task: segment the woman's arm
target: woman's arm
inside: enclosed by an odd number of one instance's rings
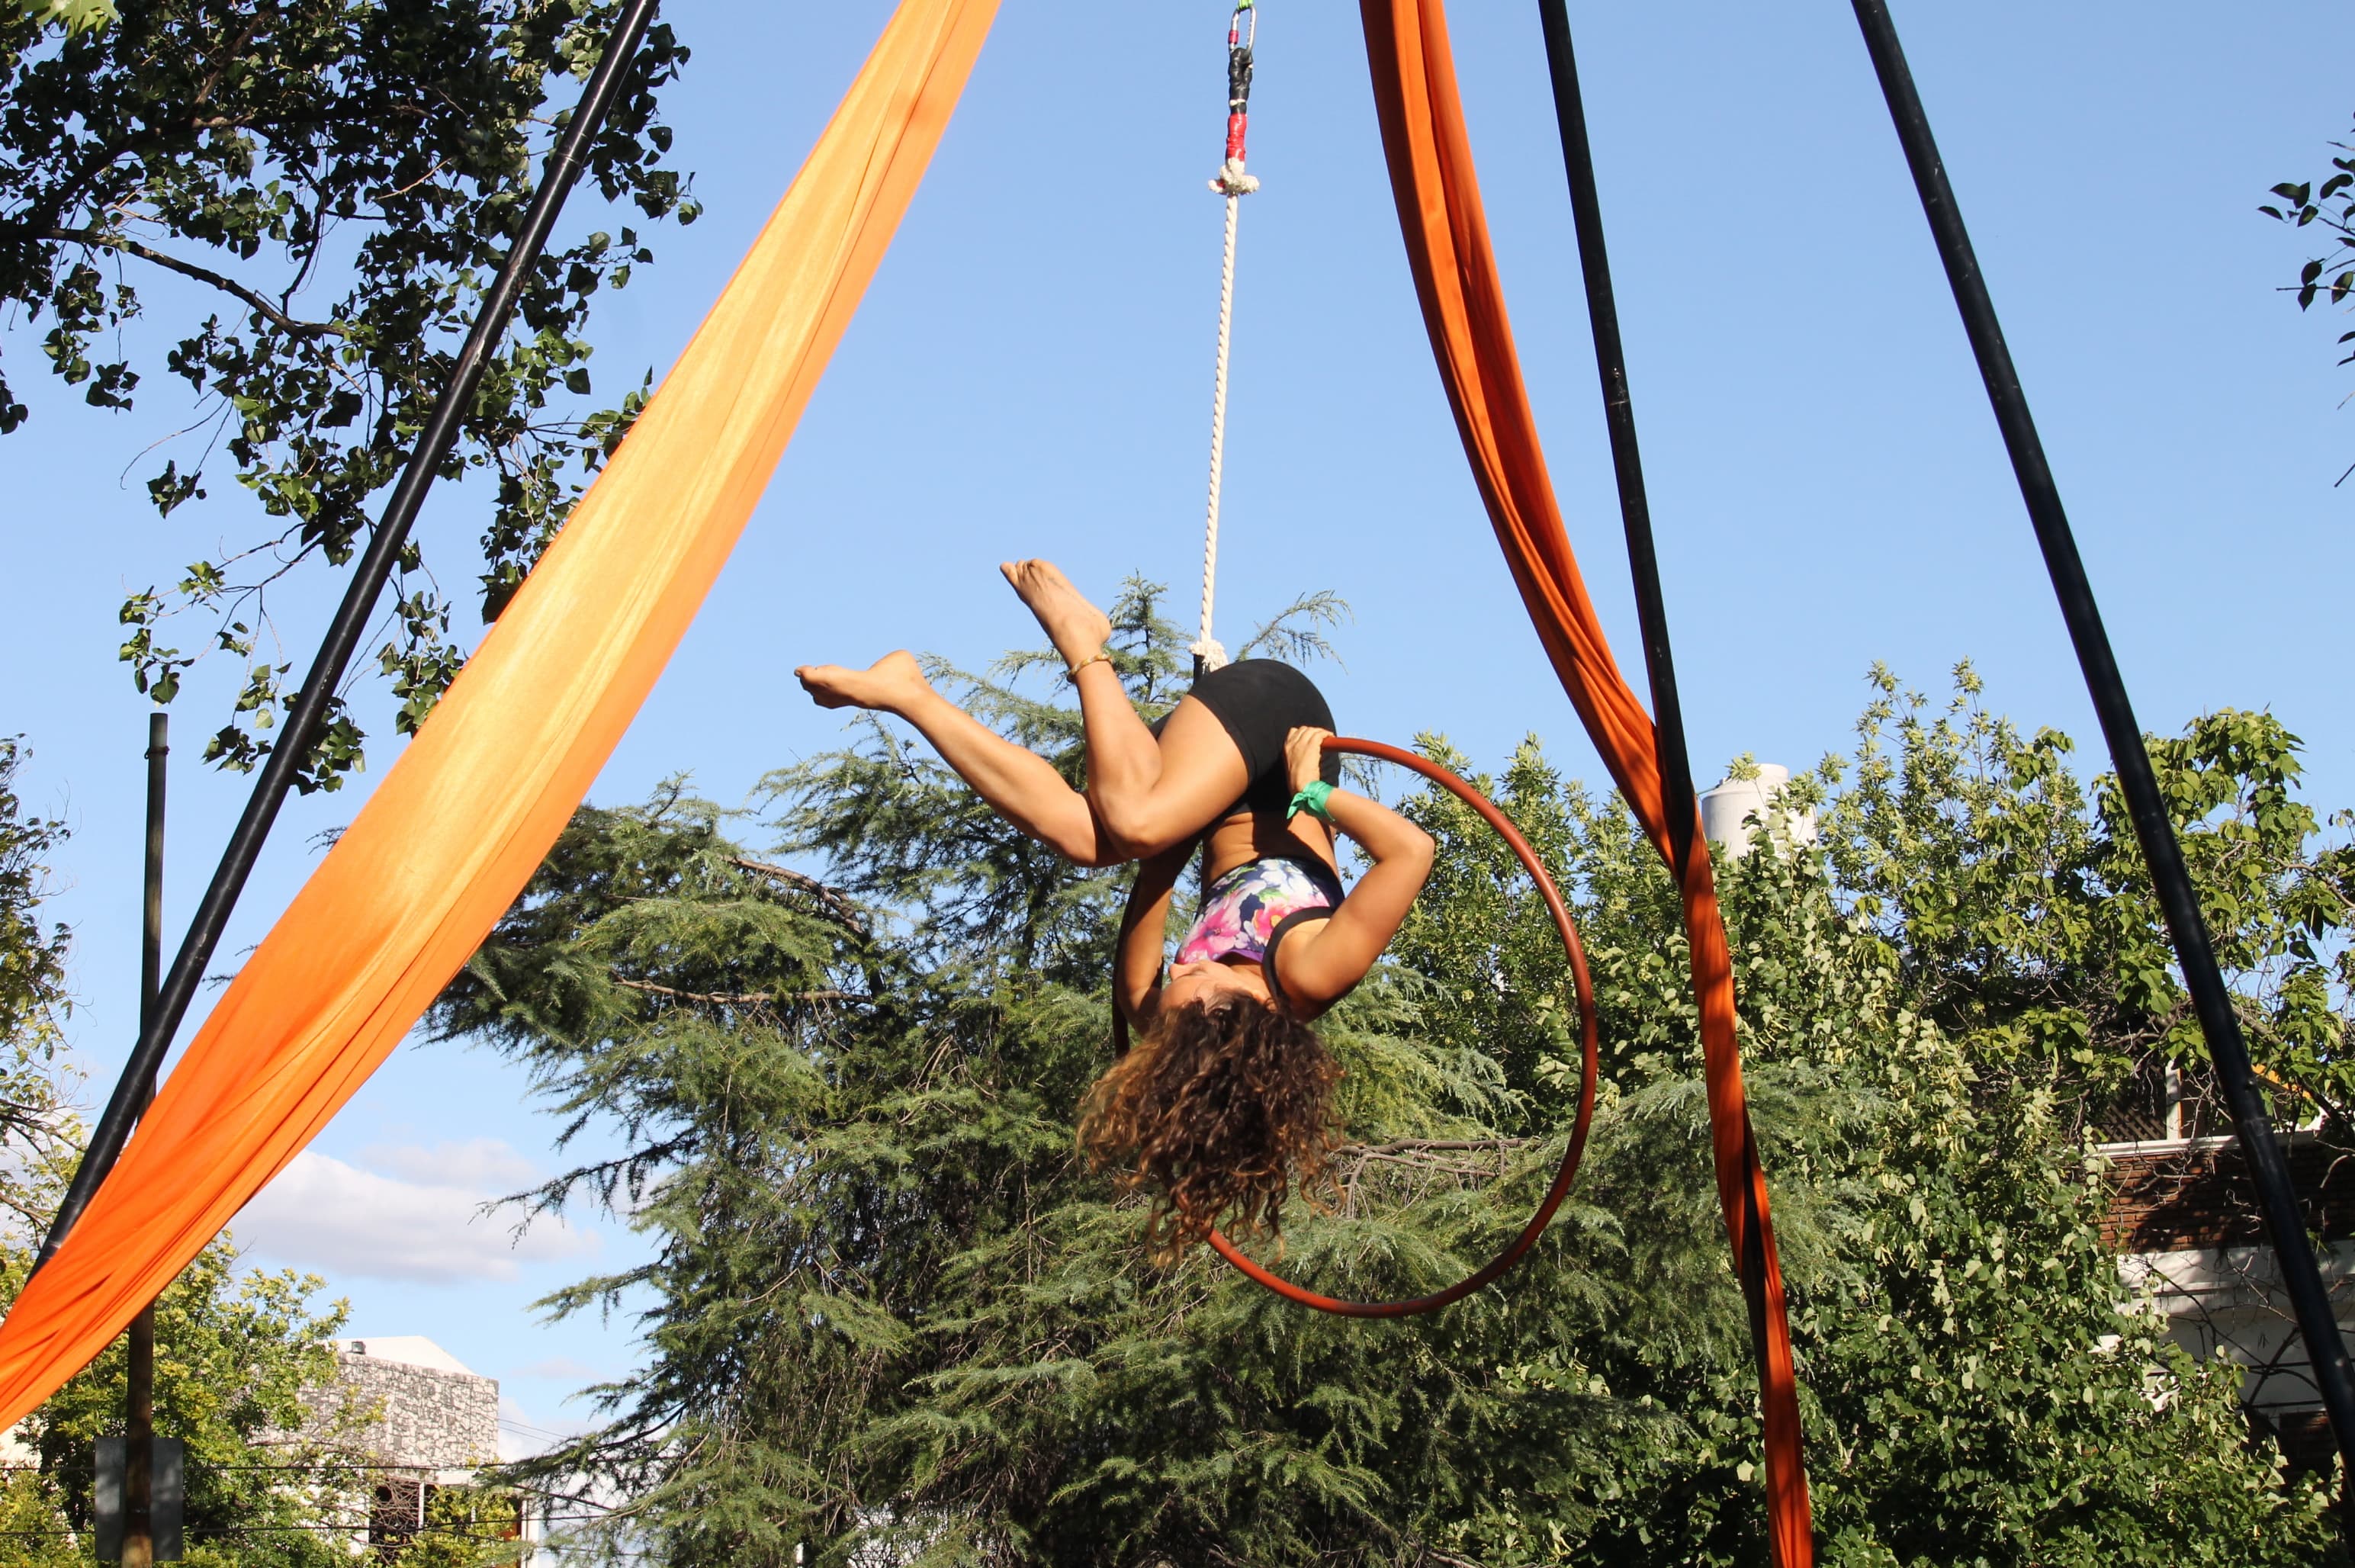
[[[1285,994],[1308,1009],[1318,1009],[1339,998],[1370,969],[1405,917],[1430,873],[1435,847],[1430,835],[1391,809],[1363,796],[1336,788],[1326,800],[1326,811],[1334,827],[1358,843],[1374,861],[1329,920],[1301,925],[1278,946],[1279,977]],[[1293,729],[1287,740],[1287,760],[1295,791],[1319,777],[1326,731],[1304,727]]]
[[[1140,1029],[1149,1021],[1158,999],[1167,939],[1167,922],[1172,893],[1195,849],[1190,842],[1168,849],[1140,862],[1120,929],[1114,976],[1114,1001],[1122,1016]]]

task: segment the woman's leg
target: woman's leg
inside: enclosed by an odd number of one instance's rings
[[[1085,797],[1072,789],[1046,760],[997,734],[932,689],[913,656],[903,651],[890,654],[866,671],[830,666],[800,667],[794,674],[823,708],[852,706],[893,713],[915,726],[948,764],[996,810],[1017,827],[1083,867],[1115,864],[1128,857],[1114,853],[1099,830]]]
[[[861,672],[834,666],[801,667],[794,673],[822,707],[855,706],[894,713],[915,726],[954,770],[1003,816],[1081,865],[1108,865],[1148,857],[1199,834],[1241,797],[1250,781],[1241,754],[1215,716],[1199,701],[1182,700],[1157,739],[1136,713],[1110,663],[1099,660],[1078,672],[1090,782],[1086,795],[1074,792],[1047,761],[996,734],[932,690],[912,656],[900,651]],[[1103,648],[1111,625],[1050,564],[1034,560],[1002,568],[1068,663],[1076,666]]]
[[[1100,659],[1079,669],[1076,680],[1082,708],[1089,779],[1087,794],[1099,827],[1124,859],[1145,859],[1192,837],[1215,822],[1243,793],[1251,782],[1241,753],[1218,720],[1201,703],[1184,699],[1156,736],[1137,714],[1111,663]],[[1002,571],[1036,616],[1068,666],[1077,667],[1103,649],[1112,624],[1051,563],[1035,560],[1004,564]]]

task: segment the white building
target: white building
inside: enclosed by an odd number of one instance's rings
[[[429,1508],[444,1488],[476,1487],[499,1456],[499,1386],[496,1380],[476,1374],[432,1340],[417,1335],[334,1340],[337,1377],[333,1384],[304,1394],[313,1417],[303,1436],[353,1455],[368,1477],[367,1528],[354,1530],[353,1545],[375,1549],[382,1559],[396,1560],[401,1547],[429,1527]],[[546,1508],[486,1495],[468,1531],[520,1541],[520,1563],[529,1565],[546,1541]]]

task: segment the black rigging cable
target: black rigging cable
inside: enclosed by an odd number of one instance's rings
[[[1851,0],[1989,397],[2111,755],[2202,1031],[2232,1109],[2242,1150],[2254,1175],[2269,1234],[2342,1459],[2342,1477],[2355,1477],[2355,1379],[2298,1208],[2290,1173],[2254,1075],[2232,997],[2221,973],[2185,863],[2036,428],[1885,1]]]
[[[1653,705],[1656,757],[1677,880],[1683,887],[1695,846],[1696,801],[1657,560],[1642,469],[1584,111],[1565,0],[1540,0],[1540,11],[1591,325]],[[1767,1362],[1769,1338],[1764,1227],[1755,1212],[1748,1214],[1739,1270],[1754,1348],[1762,1371]],[[1743,1202],[1751,1204],[1751,1188],[1743,1185]],[[1745,1121],[1745,1137],[1755,1140]]]
[[[1542,23],[1616,484],[1627,544],[1655,724],[1655,747],[1676,871],[1681,883],[1693,846],[1694,814],[1684,807],[1696,799],[1630,395],[1565,0],[1540,0]]]

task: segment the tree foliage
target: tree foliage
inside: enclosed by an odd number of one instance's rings
[[[187,427],[155,445],[146,490],[164,516],[205,497],[223,467],[261,508],[258,519],[208,524],[244,541],[195,560],[179,581],[134,592],[123,604],[123,656],[141,690],[169,703],[186,669],[210,650],[242,663],[244,682],[206,754],[226,766],[250,769],[267,750],[293,664],[269,627],[269,590],[293,572],[343,565],[366,539],[373,498],[397,475],[518,224],[545,154],[608,37],[620,0],[123,0],[116,16],[77,1],[0,7],[0,302],[63,380],[95,408],[127,411],[158,370],[185,385],[165,405]],[[588,412],[591,304],[653,258],[635,227],[554,246],[535,269],[443,473],[482,472],[496,483],[496,507],[482,542],[482,612],[494,618],[636,411],[641,393]],[[653,220],[696,214],[682,178],[662,162],[671,140],[655,99],[687,55],[658,24],[588,155],[589,185]],[[415,545],[403,555],[378,662],[410,731],[453,676],[463,653],[448,637],[453,597]],[[362,726],[339,699],[300,786],[329,789],[362,759]],[[0,377],[0,434],[18,429],[28,413]]]
[[[2167,1060],[2187,1066],[2195,1117],[2219,1128],[2228,1124],[2123,800],[2110,774],[2084,783],[2070,769],[2073,742],[2051,729],[2028,735],[1982,706],[1978,677],[1965,664],[1943,712],[1876,669],[1877,696],[1861,721],[1854,780],[1825,813],[1826,847],[1844,911],[1891,944],[1920,1004],[1941,1028],[1968,1041],[1978,1071],[2052,1082],[2080,1125],[2118,1110],[2119,1090],[2147,1082]],[[2327,826],[2296,795],[2299,740],[2271,714],[2225,709],[2195,720],[2179,737],[2151,740],[2150,752],[2255,1060],[2296,1093],[2283,1106],[2300,1121],[2318,1106],[2340,1127],[2355,1127],[2355,962],[2347,939],[2355,927],[2355,813],[2337,812]],[[1818,774],[1818,788],[1840,779],[1837,763]]]
[[[325,1568],[350,1561],[345,1541],[356,1521],[349,1499],[366,1494],[357,1466],[331,1444],[294,1438],[308,1414],[303,1392],[332,1384],[335,1357],[324,1341],[342,1328],[343,1307],[315,1305],[320,1280],[286,1272],[240,1271],[234,1243],[225,1237],[203,1252],[156,1303],[155,1430],[186,1443],[184,1531],[191,1565]],[[88,1562],[64,1532],[83,1538],[91,1527],[95,1440],[122,1432],[126,1370],[120,1339],[29,1418],[27,1438],[39,1459],[38,1473],[16,1481],[16,1528],[47,1531],[27,1563]],[[12,1302],[25,1277],[30,1249],[15,1243],[0,1258],[0,1288]]]
[[[1356,1563],[1752,1563],[1764,1559],[1754,1377],[1710,1179],[1695,1021],[1671,886],[1624,808],[1562,779],[1533,740],[1483,781],[1575,896],[1603,1008],[1607,1068],[1582,1186],[1540,1249],[1503,1285],[1437,1316],[1369,1324],[1299,1312],[1197,1253],[1165,1270],[1146,1262],[1142,1212],[1076,1158],[1071,1117],[1107,1042],[1106,961],[1123,878],[1070,868],[1021,837],[890,724],[862,720],[847,748],[775,774],[766,799],[780,856],[814,858],[824,880],[747,852],[730,816],[673,785],[644,807],[584,810],[435,1018],[526,1060],[568,1126],[617,1131],[623,1152],[551,1180],[537,1200],[600,1200],[646,1232],[652,1260],[559,1294],[555,1311],[641,1311],[647,1365],[600,1392],[607,1422],[546,1466],[582,1471],[627,1501],[604,1545],[676,1564],[876,1562]],[[2123,1288],[2099,1238],[2100,1183],[2079,1130],[2086,1084],[2164,1035],[2165,987],[2130,992],[2092,931],[2055,949],[1994,869],[2057,837],[2127,885],[2091,795],[1998,789],[2018,758],[2063,755],[2058,736],[2021,741],[1970,702],[1940,720],[1884,680],[1856,782],[1826,802],[1831,841],[1725,866],[1747,1063],[1793,1293],[1818,1514],[1834,1563],[2308,1563],[2334,1551],[2315,1486],[2289,1483],[2239,1416],[2233,1369],[2196,1365]],[[1287,1219],[1283,1269],[1336,1295],[1402,1295],[1445,1284],[1515,1232],[1556,1161],[1574,1093],[1563,955],[1516,862],[1451,796],[1413,794],[1403,804],[1440,841],[1438,869],[1385,967],[1327,1020],[1352,1136],[1338,1207]],[[2219,720],[2158,751],[2178,809],[2220,842],[2285,773],[2286,751],[2215,749]],[[1079,776],[1078,715],[1018,689],[1019,656],[988,678],[955,677],[974,711]],[[1172,701],[1181,641],[1141,588],[1119,606],[1116,664],[1147,714]],[[1919,881],[2016,919],[1965,942]],[[2065,1008],[2081,1008],[2091,1060],[2054,1047]],[[2275,943],[2243,917],[2234,959]]]
[[[57,1060],[63,1019],[69,1008],[66,965],[70,948],[69,933],[61,923],[43,924],[40,907],[48,891],[48,858],[68,833],[63,823],[27,814],[16,784],[23,753],[17,740],[0,740],[0,1212],[27,1223],[38,1212],[42,1174],[69,1154]]]

